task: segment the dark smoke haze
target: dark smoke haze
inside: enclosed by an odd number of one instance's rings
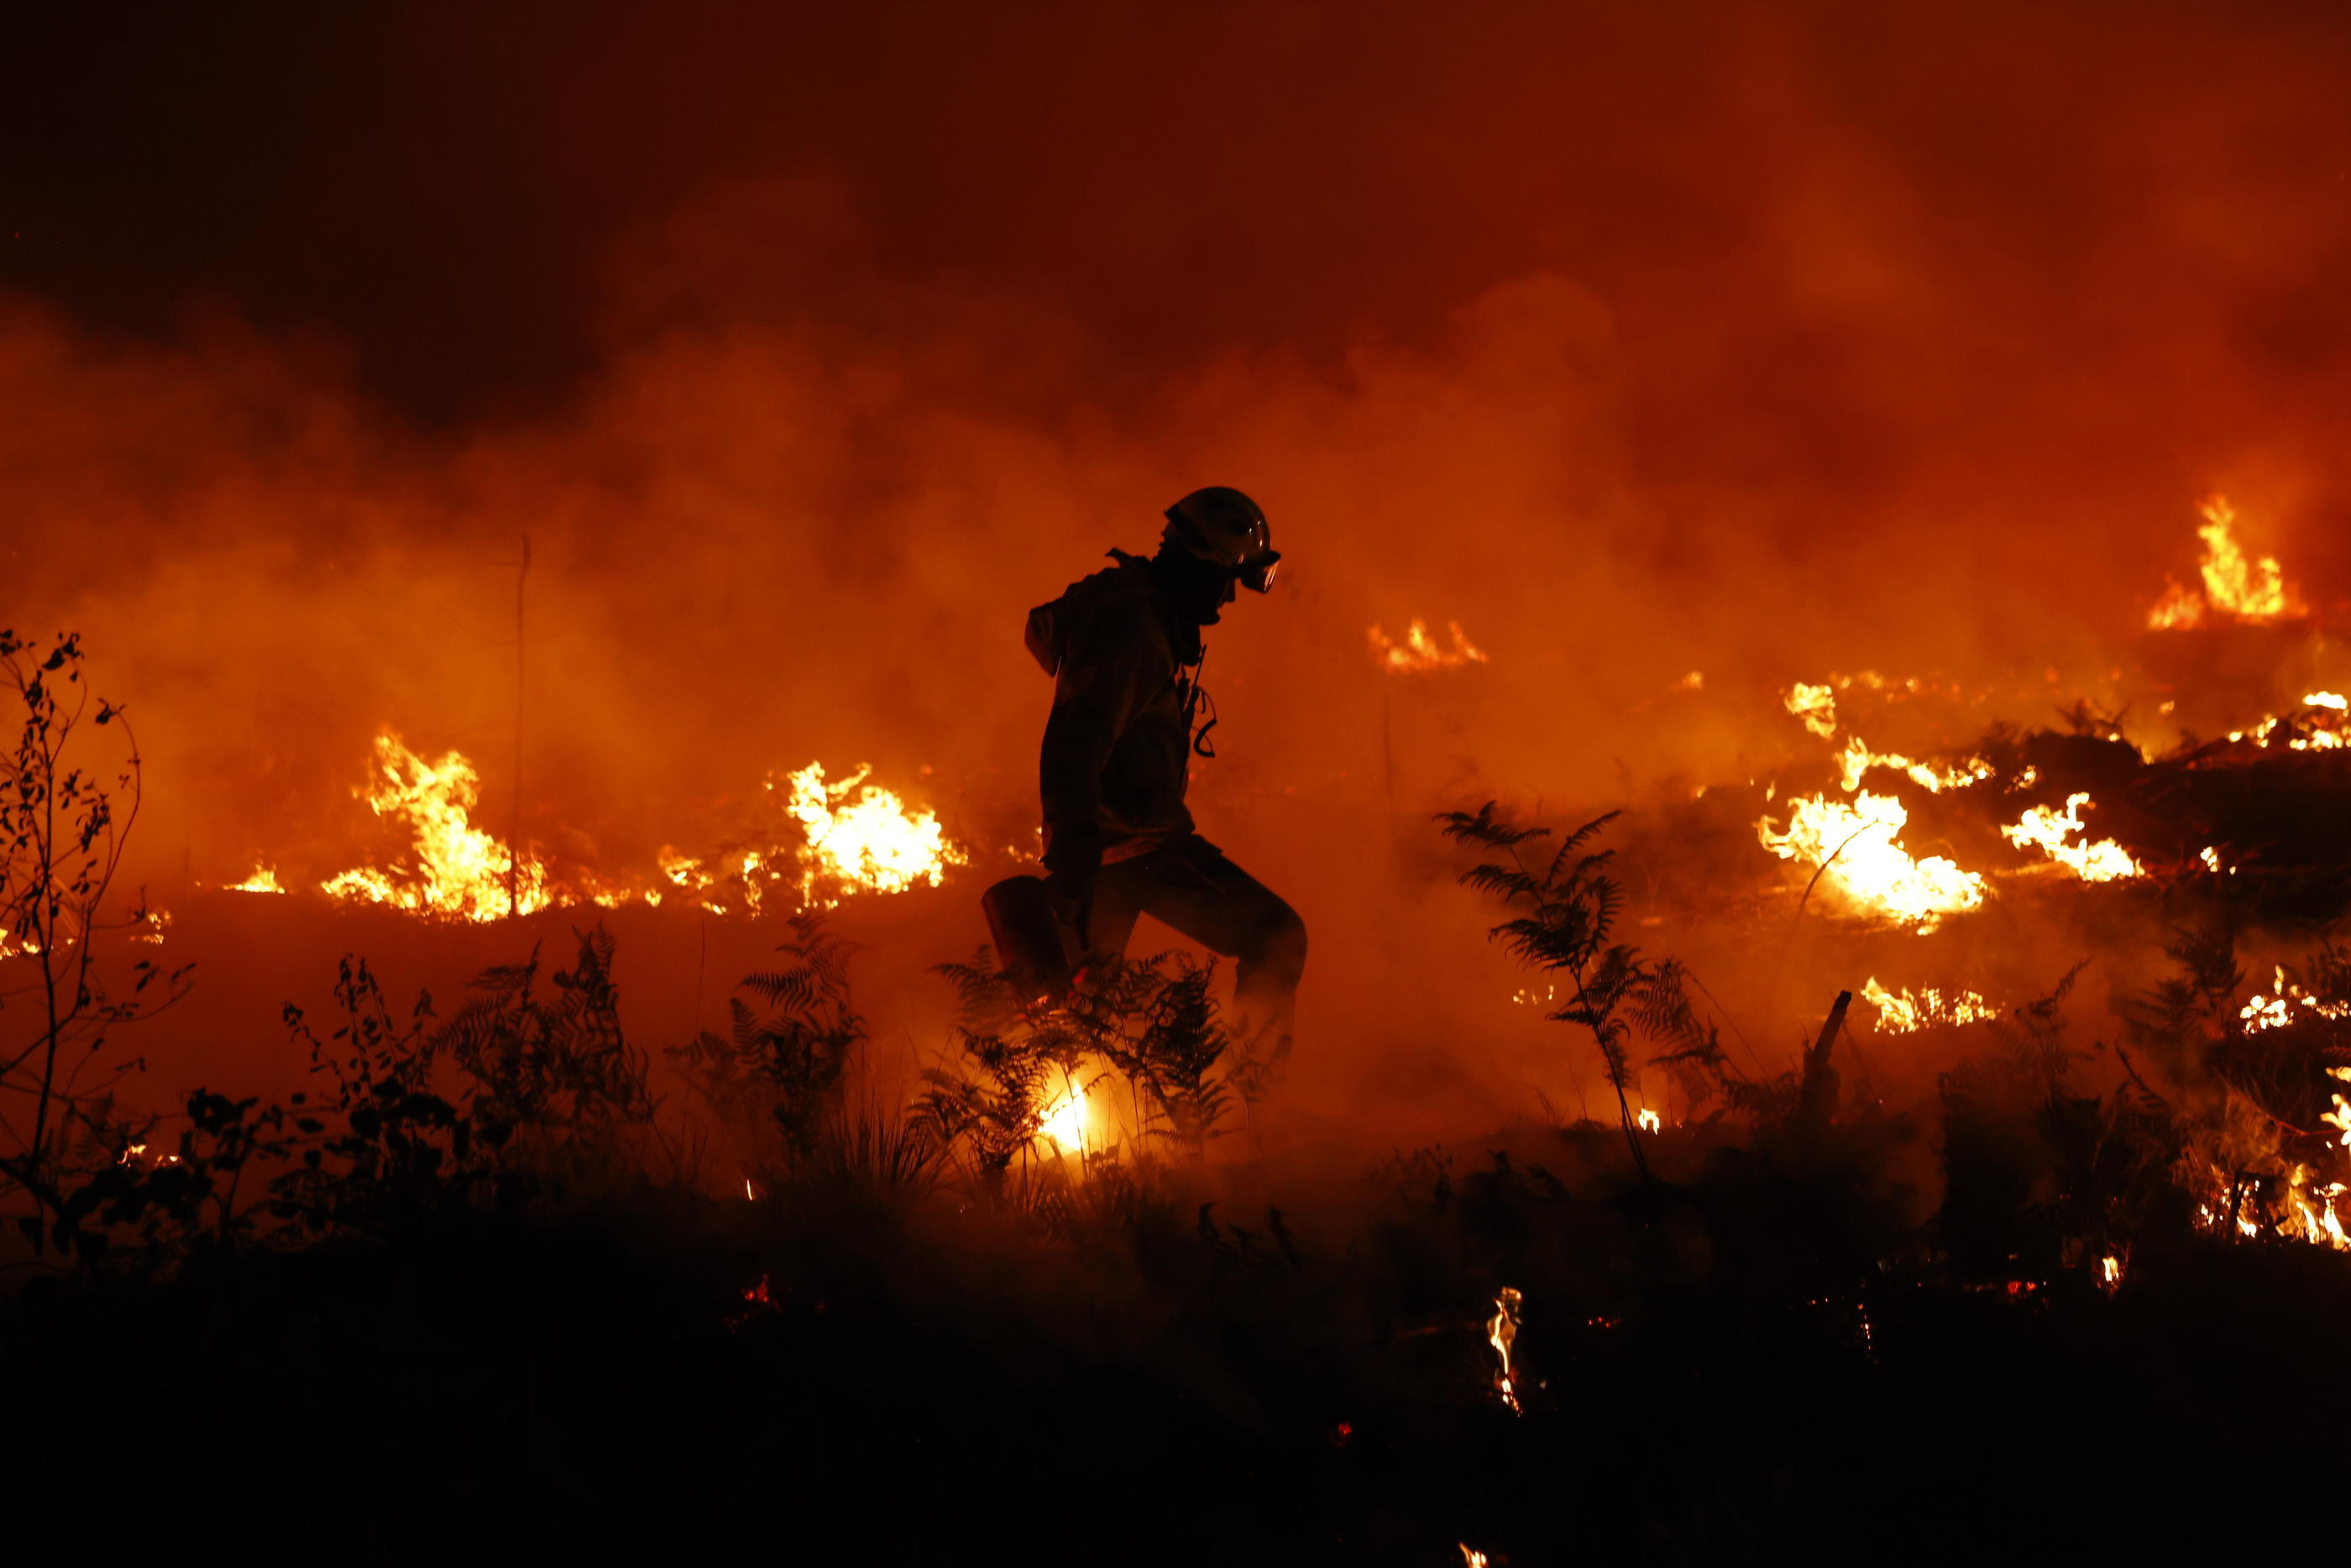
[[[1613,803],[1670,775],[1729,782],[1797,746],[1771,691],[1829,670],[2102,673],[2167,575],[2192,572],[2194,501],[2220,489],[2316,604],[2351,590],[2344,451],[2351,369],[2351,19],[2332,5],[600,5],[576,4],[58,7],[14,31],[0,73],[0,625],[84,632],[102,685],[140,719],[152,788],[142,868],[160,884],[229,880],[263,857],[320,875],[350,863],[371,825],[350,794],[379,727],[480,762],[494,824],[511,800],[513,557],[532,540],[526,832],[588,859],[634,867],[773,768],[863,762],[965,826],[1027,812],[1047,687],[1019,646],[1019,618],[1114,545],[1147,548],[1161,505],[1201,483],[1240,484],[1264,502],[1290,563],[1282,588],[1217,629],[1209,663],[1223,753],[1198,784],[1204,829],[1291,895],[1316,930],[1314,1000],[1384,975],[1362,1008],[1400,1033],[1441,1027],[1443,981],[1416,979],[1396,920],[1457,931],[1481,993],[1508,985],[1463,904],[1388,860],[1394,821],[1500,793],[1557,811]],[[1372,669],[1364,628],[1458,620],[1492,662],[1465,676],[1397,682]],[[1707,704],[1672,696],[1687,670],[1706,672]]]

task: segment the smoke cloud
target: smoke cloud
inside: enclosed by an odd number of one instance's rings
[[[1552,814],[1638,798],[1665,781],[1742,781],[1799,744],[1772,694],[1833,667],[1941,673],[2009,691],[2115,664],[2164,576],[2193,571],[2193,501],[2220,489],[2321,607],[2350,579],[2339,410],[2351,404],[2350,28],[2323,7],[1750,6],[773,6],[351,7],[255,36],[163,27],[140,47],[68,20],[35,40],[6,165],[21,200],[2,281],[0,624],[78,629],[140,726],[152,788],[141,871],[156,882],[232,880],[260,857],[325,875],[374,842],[352,790],[379,728],[483,765],[488,822],[515,811],[516,563],[529,540],[519,818],[525,834],[592,866],[640,867],[785,767],[867,762],[971,840],[1025,825],[1047,690],[1015,628],[1112,545],[1147,549],[1167,501],[1211,482],[1258,495],[1287,557],[1283,585],[1212,635],[1221,753],[1196,783],[1203,827],[1307,914],[1332,1056],[1374,1096],[1509,1099],[1524,1064],[1504,1046],[1468,1068],[1442,1036],[1508,984],[1416,821],[1499,794]],[[1458,675],[1384,676],[1364,635],[1416,618],[1459,624],[1489,661]],[[2038,685],[1984,715],[2046,719]]]

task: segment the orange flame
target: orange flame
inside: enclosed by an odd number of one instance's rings
[[[2289,750],[2303,751],[2341,749],[2346,745],[2346,731],[2351,728],[2351,701],[2336,692],[2321,691],[2306,694],[2302,700],[2302,711],[2294,714],[2267,716],[2251,730],[2231,731],[2228,737],[2232,742],[2249,740],[2266,750],[2283,740]]]
[[[1981,758],[1970,757],[1962,763],[1941,768],[1896,753],[1874,753],[1860,736],[1850,737],[1839,758],[1842,773],[1842,787],[1849,793],[1856,791],[1869,768],[1879,767],[1898,771],[1930,793],[1938,793],[1946,788],[1965,788],[1993,775],[1995,769]]]
[[[2278,559],[2269,556],[2249,557],[2233,535],[2236,514],[2226,498],[2216,494],[2198,505],[2204,521],[2197,531],[2205,546],[2200,566],[2201,593],[2173,581],[2148,614],[2147,626],[2156,630],[2192,628],[2201,623],[2208,609],[2234,619],[2259,623],[2301,614],[2303,608],[2285,583]]]
[[[1447,623],[1452,645],[1449,649],[1439,646],[1422,619],[1416,618],[1410,621],[1401,645],[1390,639],[1378,624],[1368,628],[1367,637],[1371,650],[1389,672],[1421,673],[1488,661],[1488,655],[1469,643],[1458,622]]]
[[[508,913],[508,857],[506,846],[470,821],[478,795],[478,774],[465,757],[454,751],[428,763],[388,732],[377,739],[375,768],[364,795],[375,814],[405,823],[413,836],[409,849],[390,869],[368,865],[345,871],[319,886],[330,897],[453,918],[490,921]],[[797,885],[805,907],[830,909],[850,892],[900,892],[919,883],[939,886],[947,867],[967,863],[930,811],[910,811],[895,793],[864,783],[871,770],[862,766],[843,783],[827,784],[821,764],[813,763],[795,774],[768,777],[768,790],[787,789],[787,812],[806,836],[798,852]],[[758,913],[793,876],[778,848],[731,848],[706,862],[664,844],[655,857],[661,881],[649,888],[574,868],[559,884],[545,863],[526,849],[514,871],[515,910],[527,915],[558,903],[590,903],[608,908],[639,900],[653,907],[674,898],[713,914]],[[260,866],[235,889],[252,892],[284,892],[272,867]]]
[[[2002,836],[2018,847],[2038,846],[2049,858],[2073,870],[2082,880],[2102,882],[2141,876],[2144,868],[2117,843],[2112,839],[2072,844],[2067,841],[2085,829],[2078,810],[2092,800],[2086,791],[2069,794],[2064,812],[2045,805],[2029,809],[2015,826],[2001,827]]]
[[[1887,991],[1873,976],[1866,981],[1862,995],[1878,1009],[1875,1030],[1883,1033],[1908,1033],[1934,1025],[1959,1024],[1998,1019],[2001,1012],[1976,992],[1957,990],[1947,998],[1938,988],[1923,987],[1916,995],[1907,988],[1897,993]]]
[[[1041,1135],[1050,1140],[1061,1154],[1084,1153],[1088,1103],[1083,1085],[1071,1083],[1064,1096],[1050,1106],[1043,1116],[1040,1129]]]
[[[1833,735],[1836,727],[1834,689],[1827,683],[1815,685],[1799,681],[1793,684],[1783,695],[1782,700],[1788,712],[1798,718],[1807,731],[1824,739]]]
[[[2322,1002],[2288,980],[2283,966],[2273,966],[2274,984],[2273,994],[2254,993],[2241,1009],[2239,1016],[2246,1033],[2259,1033],[2288,1025],[2304,1016],[2336,1019],[2351,1015],[2351,1004]]]
[[[1493,1316],[1486,1324],[1489,1343],[1498,1354],[1499,1364],[1495,1386],[1503,1403],[1514,1416],[1523,1413],[1514,1383],[1513,1347],[1519,1329],[1522,1293],[1517,1289],[1505,1286],[1499,1291]]]
[[[1916,858],[1901,846],[1896,837],[1907,820],[1906,808],[1895,798],[1863,792],[1851,803],[1833,801],[1822,794],[1792,799],[1788,828],[1780,831],[1769,815],[1756,825],[1760,841],[1776,856],[1815,867],[1823,886],[1854,911],[1916,927],[1922,935],[1936,929],[1943,917],[1980,908],[1986,894],[1985,879],[1943,857]]]
[[[2345,1147],[2351,1147],[2351,1100],[2338,1093],[2332,1096],[2333,1111],[2320,1114],[2322,1124],[2335,1127],[2341,1135],[2338,1140]],[[2351,1081],[2351,1067],[2335,1067],[2328,1069],[2330,1075],[2343,1081]]]
[[[371,867],[346,870],[320,886],[329,897],[387,905],[424,913],[484,921],[503,918],[509,912],[509,857],[504,845],[472,824],[469,814],[478,800],[478,774],[470,763],[455,750],[431,763],[411,752],[388,731],[375,742],[376,776],[364,794],[372,812],[404,822],[413,834],[413,864],[389,872]],[[525,856],[513,868],[514,911],[529,914],[549,903],[544,866]]]
[[[2347,1190],[2343,1183],[2334,1182],[2314,1189],[2311,1186],[2311,1173],[2306,1166],[2296,1164],[2292,1167],[2287,1197],[2290,1210],[2280,1227],[2284,1232],[2311,1243],[2339,1251],[2351,1251],[2351,1239],[2337,1211],[2337,1201]],[[2345,1102],[2337,1096],[2336,1104],[2341,1106]]]
[[[800,888],[805,901],[813,908],[831,908],[848,891],[900,892],[921,883],[940,886],[946,867],[966,864],[964,851],[948,840],[933,812],[911,812],[893,792],[863,783],[872,770],[866,763],[840,784],[827,784],[821,763],[814,763],[789,776],[789,811],[807,833]],[[775,789],[778,781],[770,775],[766,787]]]

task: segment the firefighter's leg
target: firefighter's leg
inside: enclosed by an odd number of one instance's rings
[[[1307,940],[1304,923],[1290,905],[1207,842],[1194,836],[1178,840],[1145,859],[1151,874],[1142,888],[1141,909],[1215,952],[1237,961],[1236,1011],[1271,1054],[1286,1054],[1294,1025],[1295,994],[1306,963]]]
[[[1136,920],[1146,906],[1151,875],[1144,863],[1150,857],[1104,865],[1095,877],[1088,917],[1084,948],[1089,957],[1123,958]]]

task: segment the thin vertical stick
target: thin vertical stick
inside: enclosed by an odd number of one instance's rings
[[[529,538],[525,534],[517,573],[516,602],[516,653],[513,793],[507,844],[509,857],[508,876],[509,919],[518,914],[519,833],[523,804],[523,763],[527,649],[525,639],[526,583],[532,558]]]

